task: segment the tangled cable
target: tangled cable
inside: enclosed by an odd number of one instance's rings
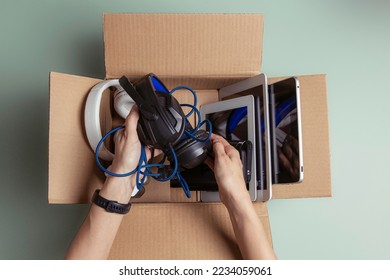
[[[151,177],[158,181],[163,182],[171,180],[176,176],[180,183],[184,192],[189,199],[191,195],[188,184],[187,183],[180,173],[178,160],[173,146],[169,143],[170,154],[174,162],[170,162],[170,167],[173,171],[168,176],[164,177],[162,173],[152,173],[151,168],[155,167],[159,169],[165,167],[164,162],[168,155],[164,153],[163,159],[158,163],[148,163],[145,145],[141,143],[141,152],[137,167],[132,171],[125,173],[115,173],[110,171],[101,164],[98,154],[101,146],[108,137],[120,130],[126,127],[122,125],[114,128],[102,137],[97,146],[95,152],[95,161],[99,168],[108,175],[116,177],[125,177],[136,174],[136,187],[140,190],[143,186],[147,177]],[[185,130],[183,136],[191,138],[197,141],[204,142],[208,141],[210,139],[212,131],[212,125],[209,119],[201,120],[201,115],[198,109],[196,108],[197,104],[197,96],[195,92],[192,88],[185,86],[178,86],[170,91],[169,94],[172,95],[175,91],[183,89],[190,91],[193,95],[194,99],[194,104],[179,104],[183,107],[189,107],[191,108],[190,112],[185,115],[186,120],[195,112],[197,115],[197,124],[195,128],[190,131]],[[207,124],[209,128],[209,132],[207,137],[203,139],[194,136],[195,134],[204,124]],[[154,149],[151,157],[153,160]]]

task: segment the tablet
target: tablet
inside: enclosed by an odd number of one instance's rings
[[[252,153],[256,150],[255,127],[255,119],[254,96],[245,96],[229,100],[206,104],[200,107],[201,118],[211,120],[213,133],[220,135],[230,142],[243,141],[250,141],[252,144]],[[247,187],[251,200],[256,202],[257,194],[256,162],[255,156],[251,156],[251,175]],[[201,191],[200,194],[201,201],[208,202],[220,201],[219,193],[215,191]]]
[[[243,96],[253,96],[255,100],[255,121],[256,155],[255,153],[257,167],[256,171],[257,185],[257,201],[267,201],[271,199],[272,195],[272,172],[271,157],[269,123],[269,112],[268,89],[267,77],[263,72],[262,74],[249,78],[223,88],[219,89],[219,100],[226,100]]]
[[[299,183],[303,181],[304,173],[302,146],[301,111],[300,104],[299,81],[295,76],[287,79],[279,81],[269,85],[270,111],[270,128],[271,150],[273,162],[273,184],[286,184]]]

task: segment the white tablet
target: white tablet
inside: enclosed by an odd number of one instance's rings
[[[257,201],[267,201],[271,199],[272,195],[272,170],[271,159],[269,113],[268,88],[267,78],[265,74],[261,74],[225,87],[219,90],[219,100],[226,100],[243,96],[253,96],[255,100],[255,115],[256,161],[257,167],[256,171],[257,185]]]
[[[239,98],[202,105],[200,108],[201,118],[210,120],[212,124],[212,129],[213,133],[220,135],[229,141],[244,141],[249,140],[252,144],[252,146],[251,173],[250,179],[247,185],[251,200],[256,202],[257,194],[256,161],[255,158],[256,145],[255,130],[255,115],[254,96],[244,96]],[[215,191],[201,191],[201,201],[208,202],[220,201],[219,193]]]

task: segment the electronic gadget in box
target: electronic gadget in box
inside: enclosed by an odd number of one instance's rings
[[[219,89],[219,100],[226,100],[243,96],[253,96],[255,103],[255,113],[254,117],[256,150],[254,152],[256,164],[256,170],[255,168],[256,177],[257,201],[266,201],[271,199],[272,195],[271,151],[270,147],[269,130],[268,93],[267,78],[265,74],[261,74]]]
[[[254,96],[244,96],[235,99],[206,104],[200,107],[201,118],[210,120],[213,128],[213,133],[220,135],[229,141],[250,141],[252,144],[252,151],[256,151],[255,126],[255,119]],[[251,157],[251,174],[248,186],[248,191],[252,201],[255,201],[257,197],[257,185],[256,162],[255,157]],[[201,201],[220,201],[219,193],[214,191],[201,191]]]

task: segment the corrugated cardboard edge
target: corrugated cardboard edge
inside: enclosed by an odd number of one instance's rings
[[[110,253],[109,259],[242,259],[241,255],[236,242],[229,215],[224,205],[220,203],[171,203],[167,204],[139,204],[134,206],[131,211],[124,219],[116,237]],[[267,233],[266,238],[272,243],[271,231],[265,203],[253,203],[259,218],[263,224]]]
[[[82,113],[84,109],[84,102],[85,96],[80,96],[79,93],[85,92],[102,80],[91,78],[80,77],[74,75],[50,72],[49,119],[48,172],[48,183],[49,187],[48,194],[49,203],[83,202],[89,200],[89,196],[84,190],[79,187],[88,184],[88,180],[99,182],[98,178],[90,178],[84,174],[79,174],[79,176],[73,176],[78,172],[75,168],[74,163],[85,162],[84,166],[84,170],[89,170],[88,175],[93,174],[92,170],[96,168],[93,158],[93,153],[89,151],[89,147],[84,133],[80,135],[77,130],[82,120]],[[62,102],[67,98],[67,94],[54,96],[58,89],[65,92],[77,91],[75,95],[79,97],[81,102]],[[69,141],[59,143],[63,135],[63,130],[75,132],[76,137],[69,137]],[[78,158],[73,156],[76,155],[87,155],[87,158]],[[69,179],[63,181],[64,176]],[[80,177],[86,179],[80,181]],[[72,153],[67,152],[72,150]]]
[[[151,70],[160,77],[168,76],[173,77],[201,77],[252,76],[261,71],[262,39],[264,27],[263,15],[259,14],[135,14],[103,14],[106,78],[116,78],[122,75],[139,78],[146,74]]]

